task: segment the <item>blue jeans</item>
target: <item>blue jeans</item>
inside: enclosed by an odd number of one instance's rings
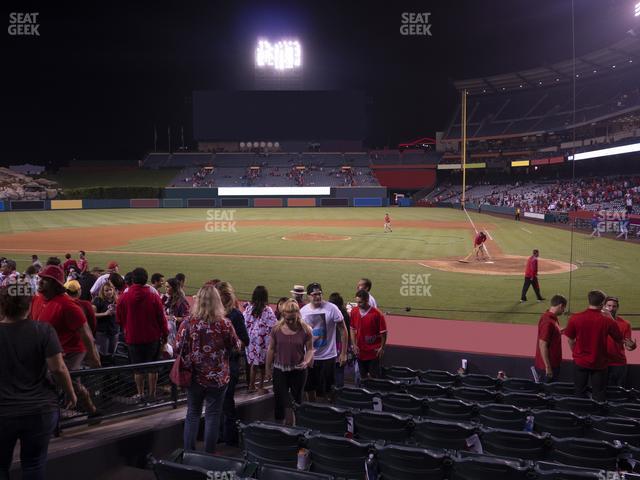
[[[53,412],[32,415],[13,417],[0,417],[0,479],[9,478],[9,469],[12,462],[13,452],[18,439],[21,444],[20,455],[23,480],[44,480],[49,440],[58,422],[59,414],[57,410]]]
[[[187,390],[187,413],[185,421],[184,434],[184,450],[195,450],[196,441],[198,433],[202,412],[203,402],[205,405],[204,451],[208,453],[214,453],[218,438],[220,421],[225,393],[228,385],[221,387],[204,387],[198,384],[194,380],[191,386]]]

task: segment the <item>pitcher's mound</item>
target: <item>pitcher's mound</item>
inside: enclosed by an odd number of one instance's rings
[[[454,272],[489,275],[515,275],[524,276],[524,273],[527,257],[508,255],[500,255],[502,256],[493,257],[489,262],[477,261],[473,258],[469,259],[469,263],[461,263],[458,258],[439,259],[429,260],[419,263],[423,266],[449,272]],[[539,259],[539,275],[567,273],[578,268],[576,264],[572,265],[567,262],[549,259]]]
[[[309,241],[315,242],[322,241],[342,241],[351,240],[351,237],[347,236],[342,236],[326,234],[318,233],[301,233],[282,237],[283,240]]]

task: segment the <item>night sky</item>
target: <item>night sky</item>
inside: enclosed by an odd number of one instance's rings
[[[157,124],[160,149],[166,149],[167,125],[171,125],[175,135],[172,143],[179,143],[178,130],[184,125],[186,142],[191,140],[191,91],[216,89],[233,90],[253,88],[253,50],[257,37],[293,36],[302,41],[305,89],[357,89],[366,92],[370,117],[366,142],[368,147],[379,147],[434,134],[446,126],[458,100],[451,81],[535,67],[571,58],[572,47],[571,26],[571,0],[523,0],[355,1],[333,0],[296,2],[193,1],[185,2],[87,2],[83,4],[12,1],[4,5],[5,37],[2,43],[3,67],[2,112],[3,164],[43,160],[44,156],[63,162],[72,159],[138,159],[153,147],[153,127]],[[576,54],[602,48],[624,37],[633,20],[633,0],[575,0]],[[39,12],[39,36],[8,36],[9,12]],[[401,36],[400,28],[402,12],[430,12],[431,36]]]

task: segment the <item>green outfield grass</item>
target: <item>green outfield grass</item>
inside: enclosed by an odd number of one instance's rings
[[[145,266],[150,274],[158,270],[168,277],[180,271],[185,273],[191,293],[207,279],[218,278],[229,280],[246,299],[255,285],[265,284],[274,299],[287,294],[293,285],[319,281],[327,294],[337,290],[350,300],[359,277],[370,277],[374,284],[372,292],[384,310],[395,313],[446,318],[517,323],[535,323],[546,306],[535,302],[518,303],[523,276],[498,276],[442,272],[419,265],[419,260],[465,255],[469,252],[472,229],[425,229],[401,226],[403,221],[417,220],[467,222],[464,212],[448,209],[393,209],[394,233],[382,232],[382,220],[385,210],[377,208],[291,208],[287,209],[239,209],[234,212],[236,233],[206,231],[207,211],[199,209],[91,210],[35,212],[8,212],[0,214],[0,228],[6,233],[77,227],[192,222],[195,226],[186,233],[160,234],[130,241],[121,238],[120,245],[108,249],[115,253],[90,253],[90,264],[103,265],[116,258],[125,272],[136,266]],[[540,249],[542,257],[568,261],[573,250],[573,260],[581,266],[572,275],[570,302],[574,311],[585,308],[587,290],[598,288],[621,298],[621,315],[640,312],[640,303],[635,279],[640,266],[639,245],[608,239],[588,239],[587,235],[567,231],[539,224],[516,222],[511,219],[471,213],[471,217],[479,229],[491,225],[490,234],[504,253],[527,256],[534,247]],[[540,276],[543,295],[549,298],[555,293],[569,295],[570,274]],[[404,296],[402,288],[405,280],[429,273],[430,295]],[[347,241],[323,242],[290,241],[281,238],[301,233],[320,233],[352,237]],[[20,246],[0,243],[0,254],[17,259],[20,269],[26,268],[31,252],[16,253],[3,250]],[[268,221],[304,220],[313,222],[308,226],[255,225],[248,221]],[[65,252],[49,250],[44,241],[39,252],[42,258],[52,254],[62,256]],[[346,226],[321,226],[321,221],[349,220]],[[267,256],[271,258],[214,257],[210,254]],[[373,221],[380,226],[368,227],[355,226],[357,221]],[[640,326],[640,317],[629,316],[633,326]],[[89,249],[79,237],[76,249]],[[318,259],[282,258],[277,256],[298,257],[312,256]]]

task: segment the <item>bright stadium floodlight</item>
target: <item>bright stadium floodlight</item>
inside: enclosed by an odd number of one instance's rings
[[[568,156],[568,161],[574,161],[583,160],[608,156],[617,155],[636,152],[640,152],[640,143],[633,144],[615,147],[580,153],[573,155]]]
[[[636,17],[640,16],[640,2],[637,2],[635,6],[635,17]]]
[[[272,68],[278,71],[292,70],[302,67],[302,54],[300,42],[297,40],[292,40],[284,39],[272,44],[268,39],[258,39],[255,56],[255,65],[259,68]]]

